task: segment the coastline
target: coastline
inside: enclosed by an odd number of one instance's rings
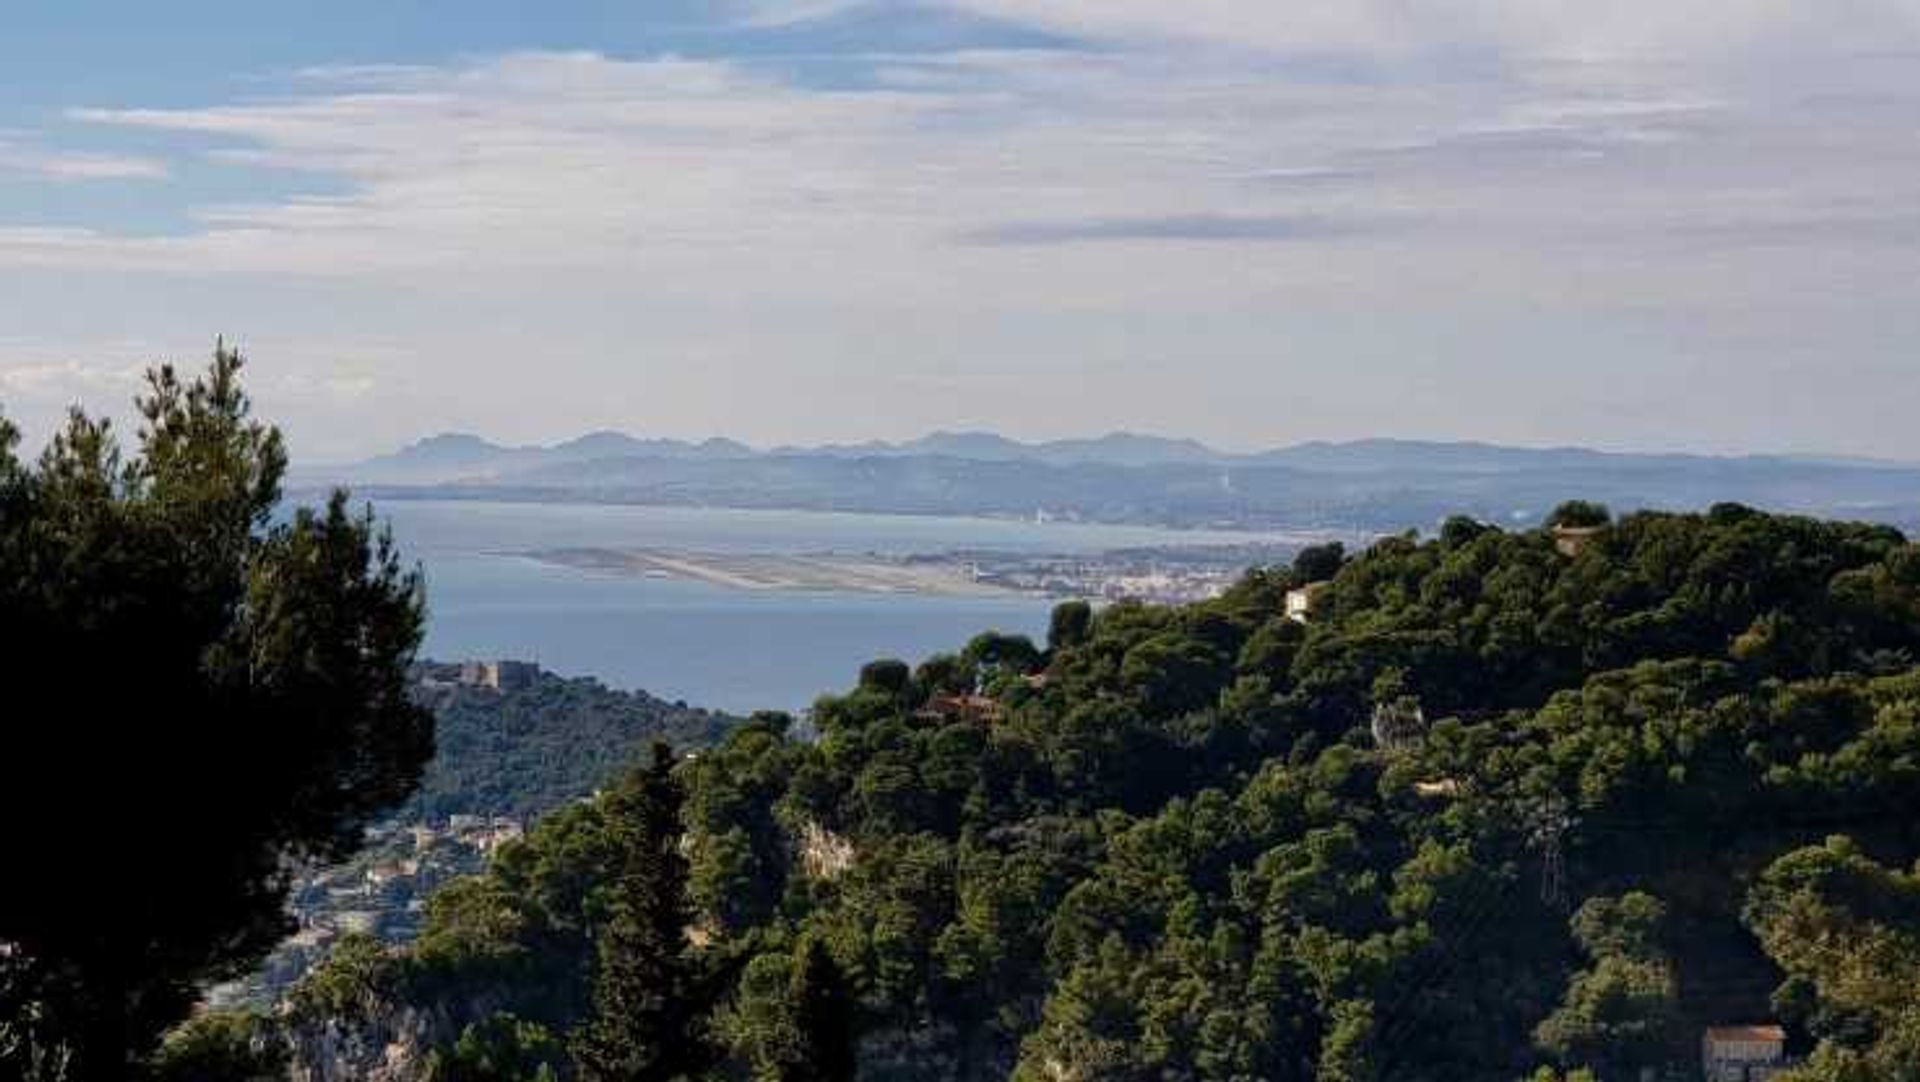
[[[721,553],[649,548],[569,547],[518,552],[513,555],[568,569],[638,578],[678,579],[743,590],[992,597],[1036,596],[1028,591],[976,580],[967,565],[953,561],[895,562],[876,557],[827,554],[799,555],[752,553]]]

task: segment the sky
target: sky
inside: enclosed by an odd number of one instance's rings
[[[911,437],[936,429],[988,428],[1030,439],[1129,430],[1195,437],[1229,450],[1376,436],[1713,452],[1818,452],[1920,459],[1920,0],[801,0],[291,1],[15,0],[0,17],[0,411],[40,441],[72,402],[119,414],[150,363],[199,364],[220,334],[244,347],[257,408],[287,431],[296,461],[346,461],[445,429],[534,443],[604,428],[681,439],[723,434],[760,445]]]

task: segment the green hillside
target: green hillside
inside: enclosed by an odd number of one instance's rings
[[[413,797],[393,817],[400,822],[441,822],[453,815],[505,816],[523,821],[586,795],[617,777],[633,760],[635,749],[656,738],[690,749],[713,743],[735,720],[726,715],[659,699],[643,691],[614,690],[590,678],[568,678],[541,670],[524,686],[500,692],[456,684],[457,666],[423,663],[415,669],[415,693],[435,715],[435,752]]]
[[[303,987],[287,1024],[296,1056],[320,1055],[313,1035],[352,1018],[374,1047],[408,1043],[433,1077],[567,1077],[619,1048],[678,1077],[828,1078],[856,1050],[861,1077],[927,1079],[1510,1079],[1591,1070],[1604,1079],[1697,1069],[1703,1026],[1780,1021],[1804,1079],[1897,1078],[1919,1069],[1920,884],[1903,873],[1920,853],[1920,550],[1891,530],[1717,508],[1704,515],[1639,514],[1611,523],[1591,507],[1569,506],[1559,521],[1602,523],[1581,534],[1511,533],[1456,519],[1434,539],[1388,538],[1356,558],[1310,549],[1291,568],[1256,571],[1220,600],[1182,608],[1061,606],[1046,646],[986,635],[951,656],[867,665],[856,688],[816,705],[817,743],[794,740],[786,718],[762,714],[677,771],[640,770],[607,798],[553,815],[483,875],[440,892],[414,949],[391,953],[352,943]],[[1286,616],[1288,592],[1322,580],[1303,622]],[[638,987],[675,988],[665,1000],[633,1000]]]

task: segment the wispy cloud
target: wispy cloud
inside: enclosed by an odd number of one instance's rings
[[[662,384],[657,424],[757,434],[725,419],[759,409],[763,439],[833,437],[794,428],[850,381],[904,389],[873,408],[906,432],[1027,407],[1038,420],[1092,407],[1081,392],[1097,368],[1108,410],[1088,427],[1255,428],[1276,423],[1260,401],[1278,346],[1354,360],[1315,370],[1317,405],[1294,423],[1332,426],[1385,400],[1389,376],[1411,365],[1442,390],[1405,416],[1482,413],[1513,401],[1509,437],[1528,425],[1616,424],[1627,384],[1713,394],[1729,385],[1722,351],[1793,342],[1820,389],[1819,357],[1853,352],[1868,369],[1918,310],[1910,245],[1862,242],[1880,222],[1910,235],[1905,177],[1920,176],[1920,70],[1900,53],[1919,39],[1911,0],[1849,0],[1844,17],[1810,0],[1552,6],[1511,0],[1248,3],[1243,0],[914,0],[877,9],[981,16],[1057,36],[1053,48],[695,58],[528,52],[443,63],[311,68],[269,95],[194,108],[78,107],[68,117],[83,132],[131,129],[178,160],[327,177],[327,195],[234,197],[194,191],[195,169],[170,178],[191,227],[163,236],[0,223],[0,274],[143,275],[158,291],[219,278],[194,314],[222,326],[228,310],[269,311],[325,340],[334,306],[361,322],[356,339],[406,343],[339,384],[313,360],[302,393],[379,410],[488,409],[518,425],[537,408],[513,366],[536,354],[594,386],[549,415],[644,427]],[[840,0],[726,4],[726,26],[791,27],[848,16]],[[1249,390],[1245,407],[1164,379],[1163,356]],[[915,392],[990,353],[1004,369],[938,397]],[[783,388],[766,403],[742,401],[739,386]]]
[[[1156,0],[938,0],[945,6],[1102,40],[1200,42],[1237,48],[1303,53],[1340,52],[1395,59],[1428,54],[1489,52],[1510,57],[1551,57],[1586,61],[1679,60],[1817,50],[1881,50],[1911,45],[1920,28],[1920,9],[1908,0],[1853,0],[1840,12],[1817,0],[1705,0],[1679,5],[1662,0],[1617,0],[1604,4],[1543,3],[1538,0],[1424,0],[1304,0],[1292,3],[1247,3],[1242,0],[1197,0],[1175,5]]]
[[[144,369],[140,364],[103,362],[97,358],[11,359],[0,352],[0,397],[62,403],[74,402],[105,394],[117,397],[131,393],[136,387]]]
[[[130,265],[195,256],[201,265],[251,272],[406,274],[428,266],[626,268],[657,271],[677,282],[686,259],[716,266],[744,253],[846,254],[836,265],[877,267],[943,247],[1031,247],[1120,240],[1203,241],[1290,248],[1352,236],[1351,222],[1414,216],[1439,222],[1432,243],[1530,245],[1573,242],[1578,234],[1656,244],[1674,218],[1705,207],[1725,216],[1761,169],[1794,168],[1796,183],[1773,193],[1807,215],[1891,165],[1920,157],[1892,118],[1920,97],[1920,80],[1818,65],[1760,86],[1720,58],[1604,64],[1519,54],[1505,66],[1437,74],[1420,66],[1357,82],[1224,45],[1204,56],[1142,42],[1122,48],[978,51],[841,59],[863,79],[797,82],[778,64],[741,60],[622,60],[589,53],[525,53],[454,65],[314,69],[283,99],[193,109],[75,108],[76,122],[221,140],[207,154],[228,164],[333,177],[341,192],[256,203],[201,203],[190,212],[200,231],[184,237],[118,238],[93,232],[0,232],[0,261],[117,258]],[[1158,4],[977,0],[983,12],[1109,38],[1173,33]],[[1309,5],[1298,21],[1234,3],[1218,22],[1248,25],[1248,40],[1337,47],[1348,21],[1391,21],[1378,4],[1362,3],[1344,13]],[[1548,49],[1519,8],[1485,0],[1474,19],[1408,18],[1400,28],[1426,45],[1485,40]],[[821,18],[817,6],[761,3],[755,18]],[[91,168],[143,175],[144,162],[99,160]],[[1873,124],[1858,119],[1861,94],[1884,103]],[[1798,19],[1776,12],[1761,28],[1797,27]]]
[[[792,26],[835,17],[874,6],[873,0],[744,0],[736,6],[740,9],[737,20],[740,25],[759,28]]]
[[[133,156],[49,150],[0,139],[0,176],[9,173],[24,174],[57,181],[120,180],[160,180],[169,176],[165,162],[156,159]]]
[[[1135,241],[1206,242],[1282,242],[1331,238],[1360,231],[1358,224],[1310,217],[1249,216],[1201,214],[1154,217],[1087,218],[1061,221],[1004,223],[963,232],[959,239],[969,243],[1012,246]]]

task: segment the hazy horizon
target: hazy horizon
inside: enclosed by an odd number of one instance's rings
[[[1694,451],[1656,447],[1613,447],[1585,444],[1538,444],[1484,440],[1469,436],[1406,437],[1388,434],[1243,445],[1225,445],[1196,434],[1115,429],[1101,431],[1071,432],[1027,438],[984,427],[964,429],[935,429],[902,438],[833,439],[801,443],[765,443],[740,438],[721,432],[700,436],[670,437],[615,428],[602,428],[522,441],[499,439],[482,432],[454,429],[426,432],[367,455],[333,460],[314,460],[305,465],[320,467],[348,466],[394,455],[441,438],[476,439],[505,450],[550,450],[586,438],[612,436],[644,441],[669,441],[691,446],[712,441],[738,444],[757,454],[855,449],[872,444],[897,449],[924,440],[946,437],[985,437],[1003,439],[1031,448],[1112,439],[1134,439],[1191,443],[1224,456],[1248,456],[1315,445],[1430,444],[1543,452],[1586,452],[1623,456],[1697,455],[1702,457],[1830,459],[1899,466],[1920,466],[1920,459],[1837,453],[1816,449],[1770,448],[1760,447],[1714,451]]]
[[[143,365],[162,358],[196,365],[223,332],[252,356],[250,387],[304,462],[352,462],[449,429],[521,445],[606,428],[680,440],[722,435],[760,446],[909,439],[937,430],[989,429],[1026,440],[1150,431],[1238,450],[1381,436],[1660,452],[1810,454],[1920,460],[1916,215],[1899,178],[1919,176],[1920,7],[1911,2],[1568,6],[1523,3],[1280,5],[1068,0],[671,0],[639,9],[579,0],[529,10],[498,0],[465,5],[458,19],[356,0],[298,13],[204,0],[166,6],[99,0],[11,12],[0,58],[0,408],[38,442],[72,401],[121,415]]]

